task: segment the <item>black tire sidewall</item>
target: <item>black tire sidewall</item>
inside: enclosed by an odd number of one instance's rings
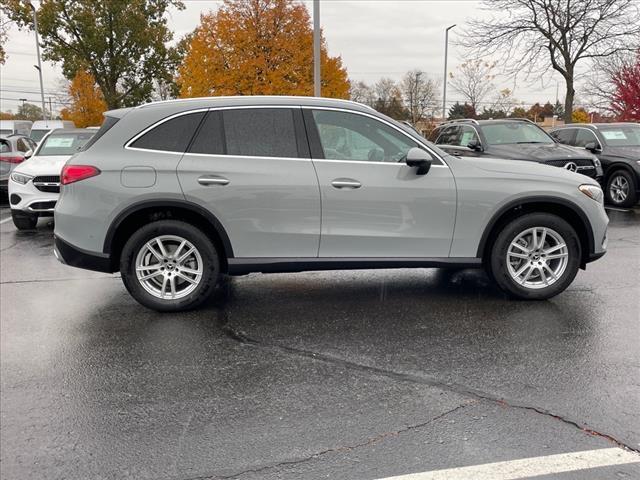
[[[220,273],[220,263],[218,253],[212,241],[198,228],[188,223],[175,220],[159,220],[142,227],[132,235],[123,248],[120,261],[120,270],[124,285],[132,296],[141,304],[153,310],[167,312],[188,310],[198,307],[210,297],[218,281]],[[200,253],[203,263],[203,275],[197,288],[188,295],[183,298],[175,300],[163,300],[155,297],[146,291],[137,279],[135,268],[135,261],[139,251],[148,241],[162,235],[176,235],[186,239],[193,244]]]
[[[26,213],[18,212],[12,210],[12,219],[15,226],[18,230],[32,230],[36,228],[38,219],[36,215]]]
[[[637,200],[636,195],[636,187],[633,176],[629,172],[625,170],[617,170],[609,176],[607,181],[605,194],[608,204],[609,202],[612,206],[621,207],[630,207],[634,206]],[[619,176],[621,176],[625,178],[629,185],[629,192],[627,197],[625,201],[617,203],[611,198],[610,191],[610,186],[614,179]]]
[[[547,299],[560,293],[568,287],[574,279],[580,266],[582,251],[579,239],[574,229],[564,220],[556,215],[544,213],[532,213],[518,218],[509,223],[501,230],[496,239],[491,250],[490,266],[493,277],[500,287],[512,296],[522,299],[535,300]],[[565,271],[560,279],[548,287],[540,289],[528,289],[516,283],[512,278],[508,270],[506,256],[508,247],[515,237],[523,231],[532,227],[546,227],[555,231],[564,238],[569,254],[568,264]]]

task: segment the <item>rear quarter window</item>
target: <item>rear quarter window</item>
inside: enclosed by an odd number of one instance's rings
[[[128,147],[135,148],[184,153],[187,148],[205,114],[205,111],[181,115],[167,120],[148,131],[131,143]]]

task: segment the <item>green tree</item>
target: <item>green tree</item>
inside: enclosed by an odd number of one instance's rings
[[[33,104],[25,103],[19,107],[17,112],[13,118],[15,119],[35,121],[43,119],[43,113],[41,108]],[[50,112],[45,111],[47,118],[50,118]]]
[[[448,119],[451,120],[467,118],[476,118],[476,112],[472,105],[470,105],[467,103],[461,104],[457,102],[449,108]]]
[[[71,81],[79,70],[87,70],[95,79],[110,109],[138,104],[152,97],[154,80],[167,80],[175,60],[166,44],[172,39],[165,15],[169,7],[184,8],[179,0],[42,0],[37,12],[39,31],[43,48],[43,59],[61,63],[64,76]],[[0,9],[21,28],[33,29],[32,12],[27,4],[21,0],[0,0]]]
[[[510,116],[512,118],[526,118],[527,116],[527,112],[525,108],[521,107],[515,107],[511,113]]]

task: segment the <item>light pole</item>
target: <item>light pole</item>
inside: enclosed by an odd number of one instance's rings
[[[44,95],[43,82],[41,62],[39,42],[38,25],[37,20],[36,9],[34,5],[29,1],[29,5],[33,11],[34,29],[35,33],[37,57],[38,65],[34,67],[39,71],[39,77],[41,97],[42,110],[43,120],[46,120],[45,100]]]
[[[445,43],[444,66],[444,71],[443,94],[443,102],[442,113],[443,121],[446,120],[446,99],[447,77],[447,70],[448,48],[448,39],[449,31],[457,25],[454,24],[445,29]]]
[[[314,26],[313,35],[314,69],[314,96],[319,97],[321,96],[321,51],[320,18],[320,0],[314,0],[313,5],[313,22]]]

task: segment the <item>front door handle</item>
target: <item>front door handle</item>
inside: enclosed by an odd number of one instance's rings
[[[341,189],[345,188],[348,189],[356,189],[361,187],[361,183],[356,180],[347,178],[339,178],[332,181],[331,183],[334,188]]]
[[[221,176],[211,175],[205,175],[198,178],[198,183],[204,186],[215,185],[220,185],[222,186],[227,185],[231,182],[226,178]]]

